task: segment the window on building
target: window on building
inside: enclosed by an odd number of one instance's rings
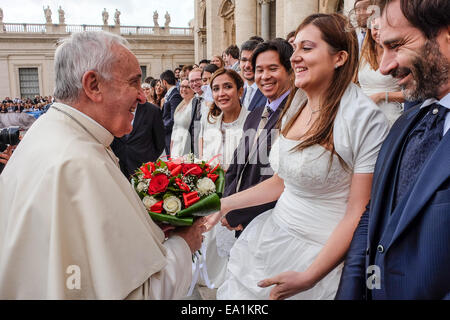
[[[144,81],[144,80],[147,76],[147,67],[145,66],[140,66],[142,74],[142,81]]]
[[[22,98],[33,98],[37,95],[40,95],[39,85],[39,81],[38,68],[19,68],[20,94]]]

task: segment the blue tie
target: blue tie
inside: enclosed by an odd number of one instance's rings
[[[446,113],[448,109],[438,104],[433,104],[427,108],[429,110],[410,133],[405,143],[400,165],[394,204],[396,206],[410,189],[416,180],[425,162],[437,147],[443,136],[443,131]]]

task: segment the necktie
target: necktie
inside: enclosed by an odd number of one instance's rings
[[[195,120],[197,121],[201,119],[201,109],[203,98],[201,97],[197,97],[198,101],[196,105],[195,116]]]
[[[437,104],[432,104],[429,108],[427,113],[418,123],[410,133],[405,143],[400,165],[394,204],[396,206],[410,189],[420,173],[424,163],[437,147],[443,136],[443,129],[446,113],[448,109]]]
[[[267,124],[268,121],[270,117],[273,113],[274,111],[268,106],[266,106],[262,114],[261,118],[254,141],[253,145],[255,145],[258,138]]]

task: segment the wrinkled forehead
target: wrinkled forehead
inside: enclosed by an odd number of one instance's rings
[[[407,28],[409,27],[411,28],[413,27],[406,18],[403,13],[400,6],[400,1],[394,1],[386,6],[386,7],[382,13],[380,20],[379,18],[380,25],[383,29],[387,30]]]
[[[201,72],[199,71],[192,71],[190,72],[189,73],[189,77],[188,75],[189,80],[201,78]]]
[[[402,37],[412,32],[415,33],[420,33],[420,30],[412,26],[406,18],[401,10],[400,1],[396,1],[387,5],[379,20],[380,30],[380,37],[382,40],[394,37]]]

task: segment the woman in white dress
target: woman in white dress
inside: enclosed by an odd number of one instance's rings
[[[275,175],[252,188],[222,199],[222,211],[207,218],[207,228],[215,224],[231,210],[253,206],[277,200],[275,208],[260,215],[251,222],[239,237],[231,250],[226,279],[217,292],[217,299],[317,299],[333,299],[338,287],[343,260],[361,215],[369,199],[373,172],[378,152],[388,131],[388,124],[380,109],[351,81],[356,72],[358,61],[358,46],[356,34],[346,30],[347,18],[337,14],[316,14],[306,18],[296,30],[295,49],[291,62],[295,75],[295,86],[299,89],[290,98],[281,116],[281,133],[271,150],[270,161]]]
[[[239,74],[232,70],[228,69],[219,69],[212,76],[210,84],[212,91],[214,101],[207,116],[202,116],[201,122],[200,145],[200,157],[207,162],[217,156],[211,163],[213,166],[219,162],[225,171],[233,158],[233,154],[240,141],[243,131],[243,126],[248,113],[247,109],[242,107],[240,101],[243,91],[243,81]],[[227,264],[230,250],[235,241],[235,232],[227,229],[221,225],[215,225],[217,226],[205,234],[203,252],[206,262],[207,273],[212,286],[216,288],[221,285],[225,277]]]
[[[360,66],[358,74],[358,79],[363,92],[371,98],[380,108],[388,119],[391,126],[403,112],[403,107],[404,97],[397,83],[397,80],[390,75],[382,75],[379,69],[379,66],[383,52],[380,42],[379,35],[379,19],[373,19],[371,23],[371,27],[367,32],[361,51]]]
[[[180,84],[180,94],[183,99],[177,107],[174,114],[174,124],[172,132],[171,141],[171,152],[170,154],[172,158],[180,157],[190,153],[190,149],[189,128],[192,118],[192,102],[194,95],[194,91],[190,88],[188,79],[184,79]]]

